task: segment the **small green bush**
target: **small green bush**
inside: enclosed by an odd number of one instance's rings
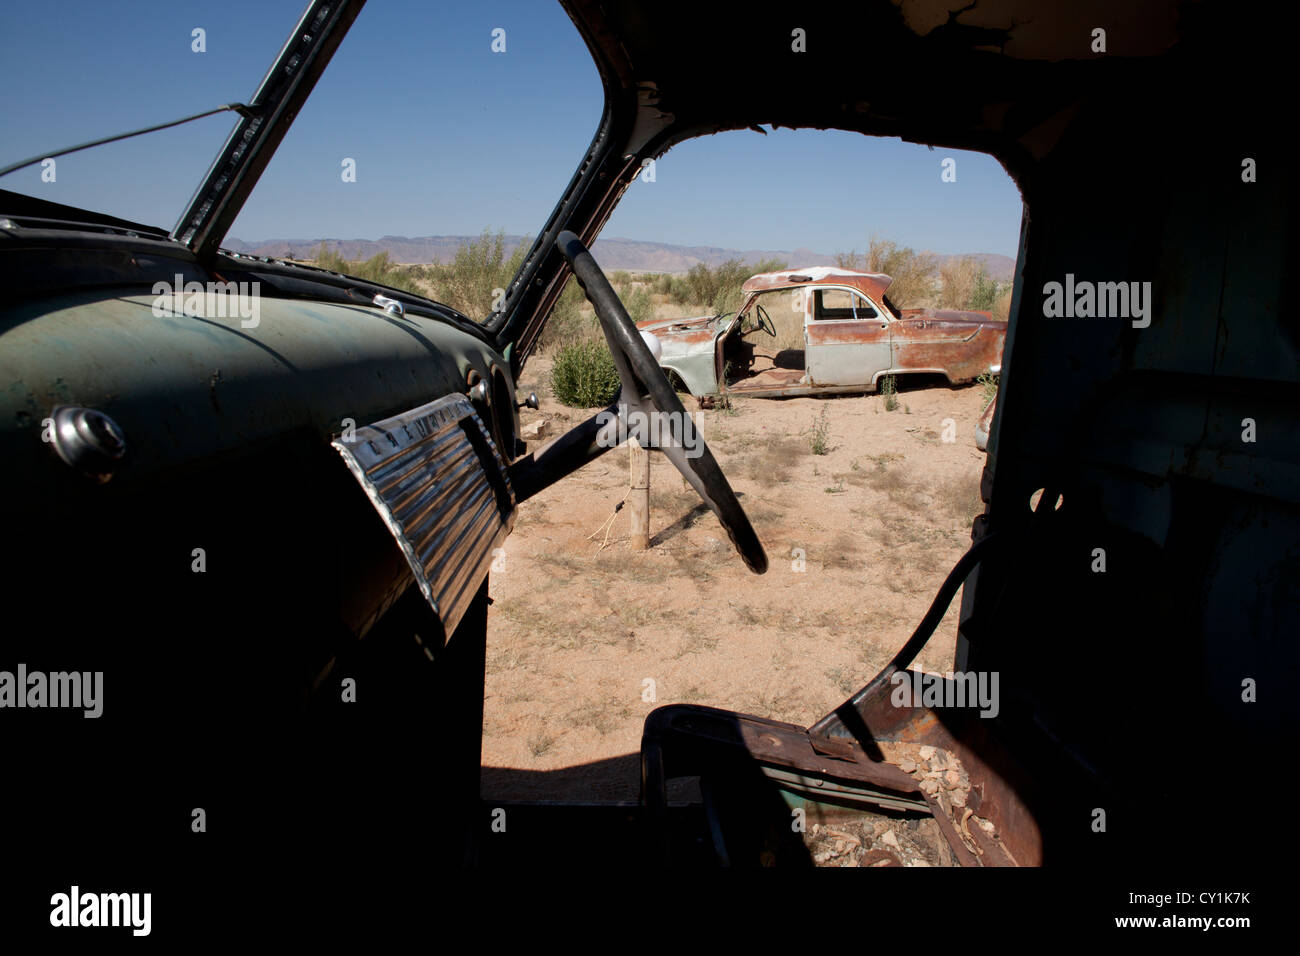
[[[884,399],[884,406],[887,411],[891,412],[895,410],[900,406],[897,397],[897,387],[895,375],[886,375],[881,378],[880,382],[879,389]]]
[[[981,373],[977,378],[977,383],[981,388],[985,404],[993,400],[996,396],[999,384],[1000,375],[992,373],[986,371]]]
[[[786,267],[786,263],[776,259],[763,260],[754,264],[748,264],[738,259],[731,259],[712,268],[703,263],[698,263],[682,277],[662,274],[653,280],[652,288],[655,293],[668,296],[675,304],[687,306],[702,306],[716,314],[734,311],[743,299],[741,284],[752,275],[761,272],[778,271]]]
[[[827,409],[823,407],[818,417],[814,420],[810,444],[812,453],[819,456],[828,454],[830,450],[829,439],[829,423],[827,417]]]
[[[990,278],[981,265],[976,281],[975,288],[969,303],[969,309],[992,312],[995,303],[1004,290],[996,279]]]
[[[531,237],[525,237],[509,256],[505,255],[505,235],[503,230],[494,234],[485,229],[479,238],[470,240],[458,248],[451,262],[431,265],[429,279],[435,291],[435,299],[479,321],[487,317],[502,300],[532,243]]]
[[[590,408],[609,404],[618,393],[621,383],[614,363],[604,343],[592,342],[578,342],[563,346],[558,352],[552,370],[552,388],[557,399],[563,404],[575,407]]]

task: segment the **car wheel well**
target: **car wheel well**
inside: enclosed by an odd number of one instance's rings
[[[911,391],[941,385],[954,388],[955,384],[947,374],[940,372],[897,372],[883,373],[877,376],[874,383],[878,392],[884,379],[891,376],[895,379],[896,391]]]

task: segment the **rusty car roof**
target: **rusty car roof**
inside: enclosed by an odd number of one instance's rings
[[[796,287],[813,283],[831,281],[859,289],[875,300],[881,298],[894,280],[889,275],[877,273],[866,273],[825,266],[792,269],[753,275],[742,284],[742,291],[749,292]]]

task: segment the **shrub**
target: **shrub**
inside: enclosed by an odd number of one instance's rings
[[[582,343],[598,343],[604,349],[604,340],[593,312],[589,307],[581,286],[571,276],[547,319],[538,341],[538,348],[549,353],[564,346]]]
[[[786,263],[774,259],[762,260],[749,266],[741,259],[730,259],[713,268],[699,262],[684,276],[661,275],[654,281],[653,290],[660,294],[665,294],[678,305],[701,305],[714,314],[736,311],[744,297],[740,285],[755,273],[777,271],[786,268]]]
[[[1009,282],[1006,287],[999,293],[990,310],[995,318],[1003,320],[1008,320],[1013,292],[1013,286]]]
[[[829,453],[829,423],[827,419],[827,409],[823,407],[818,417],[813,421],[810,449],[814,455],[822,456]]]
[[[559,349],[552,370],[552,388],[557,399],[565,405],[584,408],[603,406],[610,403],[618,393],[621,383],[614,363],[603,342],[588,341],[569,344]]]
[[[656,294],[672,297],[673,282],[675,278],[671,273],[661,273],[650,279],[652,291]]]
[[[782,260],[774,259],[765,259],[754,263],[749,269],[749,275],[764,273],[784,271],[788,268],[788,263]]]
[[[480,237],[461,246],[450,263],[430,265],[430,281],[435,290],[434,298],[473,318],[481,320],[494,311],[498,290],[507,290],[532,245],[531,238],[526,237],[507,259],[505,255],[505,238],[503,230],[493,234],[486,229]]]
[[[982,311],[992,311],[1001,291],[1001,285],[997,280],[989,277],[981,264],[977,278],[974,291],[969,300],[969,308]]]
[[[884,398],[884,406],[886,410],[891,412],[895,410],[899,407],[899,403],[897,399],[897,387],[895,375],[886,375],[881,378],[879,387],[880,391]]]
[[[633,322],[638,323],[653,318],[653,306],[650,289],[644,286],[633,286],[629,283],[615,288],[615,290]]]
[[[322,243],[313,254],[316,265],[336,272],[426,296],[451,307],[470,317],[481,320],[493,311],[498,289],[505,291],[522,264],[523,258],[533,242],[526,237],[508,258],[504,255],[505,241],[504,231],[493,235],[486,230],[479,239],[471,240],[459,248],[451,263],[405,266],[391,262],[386,250],[366,260],[348,260]]]
[[[938,296],[938,307],[948,309],[964,309],[969,307],[974,298],[980,280],[984,275],[983,266],[976,260],[969,257],[962,257],[945,262],[939,269],[940,285]]]
[[[318,267],[363,280],[404,290],[419,295],[426,295],[418,280],[422,277],[422,269],[418,267],[405,267],[391,262],[388,251],[383,251],[366,260],[347,260],[338,251],[328,248],[323,241],[311,256]]]
[[[909,247],[899,247],[896,243],[873,236],[865,256],[859,257],[856,251],[836,256],[837,265],[841,268],[889,275],[894,279],[888,290],[889,299],[900,308],[909,308],[927,305],[934,294],[934,272],[937,260],[933,254],[916,252]]]
[[[981,388],[984,401],[986,405],[995,398],[998,390],[1000,376],[986,371],[981,373],[977,378],[977,383]]]
[[[738,297],[740,285],[748,275],[742,262],[736,258],[725,262],[713,269],[702,263],[697,264],[687,274],[684,281],[691,302],[707,305],[717,314],[721,311],[726,311],[725,307],[731,298]]]

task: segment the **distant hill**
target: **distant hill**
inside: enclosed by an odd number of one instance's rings
[[[714,267],[729,259],[739,259],[749,264],[768,259],[784,260],[791,267],[835,265],[834,255],[801,248],[793,250],[740,250],[706,246],[686,246],[619,238],[597,238],[592,253],[604,270],[683,273],[699,263]],[[255,255],[282,258],[309,259],[322,242],[349,260],[366,259],[386,250],[395,263],[416,263],[447,262],[453,258],[457,249],[477,236],[438,236],[416,237],[385,236],[375,240],[357,239],[278,239],[247,242],[229,237],[223,245],[232,251]],[[968,253],[983,263],[989,275],[1001,281],[1011,278],[1015,263],[1013,257],[990,253]],[[505,236],[505,253],[508,257],[525,237]],[[940,263],[961,256],[939,255]]]

